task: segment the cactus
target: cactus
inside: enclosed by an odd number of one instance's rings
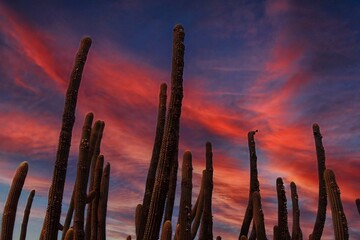
[[[279,230],[277,225],[276,224],[273,228],[273,239],[275,240],[279,240],[279,234],[278,230]]]
[[[292,236],[292,240],[301,240],[303,239],[301,227],[300,229],[300,213],[298,201],[298,196],[296,186],[297,185],[293,182],[291,182],[290,185],[291,190],[291,194],[293,213],[293,217]]]
[[[167,220],[164,224],[162,228],[161,239],[162,240],[171,240],[172,234],[172,228],[171,221]]]
[[[278,206],[278,226],[277,224],[278,232],[278,239],[281,240],[290,240],[290,235],[288,227],[287,212],[287,201],[285,193],[284,185],[282,180],[283,179],[279,177],[276,181],[277,192]]]
[[[256,131],[252,131],[248,132],[248,143],[250,158],[250,181],[249,198],[247,207],[241,228],[241,229],[239,237],[239,240],[241,236],[247,236],[249,231],[250,224],[253,217],[253,213],[252,206],[253,206],[252,199],[253,193],[256,191],[260,191],[259,186],[257,167],[257,158],[255,144],[254,136],[257,131],[256,129]]]
[[[340,190],[338,186],[336,181],[334,172],[330,169],[326,169],[324,172],[324,178],[326,185],[327,195],[328,195],[331,207],[333,225],[334,229],[335,236],[335,240],[348,240],[349,238],[348,228],[347,221],[343,208],[340,196]]]
[[[30,212],[33,200],[35,194],[35,190],[32,190],[29,195],[28,198],[25,210],[24,209],[24,214],[22,223],[21,228],[20,237],[19,239],[21,240],[25,240],[26,238],[27,228]]]
[[[97,240],[105,240],[106,238],[106,220],[107,204],[108,198],[110,171],[110,165],[108,162],[104,168],[101,181],[100,193],[98,209],[98,223]]]
[[[73,214],[74,208],[74,201],[75,189],[75,185],[74,187],[70,202],[68,209],[68,210],[64,223],[62,234],[62,240],[64,240],[66,236],[68,230],[69,230]],[[73,235],[73,231],[72,229],[72,233]]]
[[[256,234],[256,238],[259,240],[265,240],[267,239],[265,229],[264,219],[264,215],[262,210],[261,201],[261,197],[259,192],[257,191],[256,190],[253,194],[252,198],[253,202],[253,215],[254,223]]]
[[[182,171],[181,190],[181,194],[179,210],[179,219],[178,221],[180,225],[180,240],[191,240],[191,208],[192,186],[192,155],[190,151],[186,151],[183,156]]]
[[[65,238],[63,239],[68,240],[73,240],[74,238],[74,233],[73,228],[70,228],[66,231]]]
[[[136,208],[135,215],[135,222],[136,236],[139,236],[140,227],[142,215],[142,204],[138,204]]]
[[[311,234],[311,240],[320,240],[322,235],[323,230],[326,218],[326,213],[327,199],[325,183],[324,178],[324,172],[326,168],[325,163],[325,151],[322,142],[322,136],[320,132],[320,128],[318,124],[314,123],[313,126],[313,131],[315,142],[317,158],[318,166],[319,189],[318,207],[316,220],[313,231]]]
[[[360,199],[357,199],[356,198],[355,203],[357,207],[357,209],[360,215]]]
[[[164,222],[168,220],[172,221],[171,220],[172,217],[174,204],[176,191],[177,178],[178,168],[178,149],[175,150],[174,158],[171,168],[169,184],[169,188],[167,194],[165,211]]]
[[[165,201],[169,185],[169,177],[172,164],[171,162],[174,161],[176,152],[177,152],[179,140],[179,130],[181,109],[183,94],[182,80],[184,63],[184,28],[180,25],[176,25],[174,29],[173,52],[171,82],[171,95],[168,114],[167,116],[164,133],[158,165],[157,172],[148,215],[147,221],[145,229],[144,240],[149,240],[158,239],[159,235],[160,227],[164,210]]]
[[[213,239],[213,231],[212,210],[212,206],[211,208],[212,202],[213,180],[213,170],[212,151],[212,147],[210,142],[206,142],[206,171],[205,176],[204,197],[204,201],[203,216],[202,216],[200,229],[199,240],[202,240]]]
[[[4,208],[2,219],[1,240],[12,240],[13,231],[18,203],[24,183],[28,170],[28,163],[24,160],[18,167],[15,173],[7,198]]]
[[[59,140],[52,182],[50,188],[48,196],[48,206],[43,226],[43,230],[41,235],[41,239],[48,240],[57,240],[59,222],[61,214],[61,207],[66,176],[66,172],[70,147],[71,143],[72,131],[75,120],[75,111],[78,92],[83,71],[88,52],[92,42],[90,38],[86,37],[81,41],[81,45],[77,54],[74,67],[70,78],[70,82],[67,90],[62,125]]]
[[[200,223],[203,211],[204,201],[204,194],[205,178],[206,170],[203,170],[202,174],[202,178],[201,185],[199,193],[197,202],[198,202],[195,215],[193,220],[191,233],[192,239],[195,239]],[[192,214],[193,216],[193,213]]]
[[[151,199],[152,193],[154,187],[156,171],[159,159],[161,146],[163,138],[164,132],[166,113],[167,87],[166,83],[162,83],[160,87],[159,101],[158,110],[156,133],[153,148],[150,164],[148,171],[145,190],[143,201],[142,215],[138,233],[137,235],[137,239],[140,240],[143,238],[147,218],[150,206]]]

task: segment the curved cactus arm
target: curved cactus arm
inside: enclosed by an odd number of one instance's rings
[[[15,173],[7,198],[4,208],[2,219],[1,240],[12,240],[14,226],[16,215],[17,207],[18,203],[28,170],[28,163],[24,160],[18,167]]]
[[[72,131],[75,120],[75,111],[81,78],[88,52],[92,43],[91,38],[87,37],[82,40],[76,57],[74,67],[70,78],[70,82],[67,90],[62,125],[59,140],[56,159],[54,168],[53,177],[48,196],[48,205],[44,222],[42,233],[40,238],[46,240],[57,240],[58,232],[58,225],[60,221],[62,200],[66,176],[66,171],[67,167],[72,135]]]
[[[340,190],[338,186],[336,181],[334,172],[330,169],[326,169],[324,172],[324,178],[326,185],[327,195],[328,195],[331,207],[333,225],[334,229],[335,236],[335,240],[348,240],[349,238],[348,228],[347,221],[344,210],[343,209],[342,203],[340,195]]]
[[[301,240],[303,239],[301,227],[300,229],[300,213],[298,200],[298,196],[296,186],[297,185],[293,182],[291,182],[290,186],[291,190],[291,194],[293,213],[293,217],[292,236],[292,240]]]
[[[32,190],[29,195],[28,198],[25,210],[24,211],[23,221],[21,227],[20,238],[18,239],[22,240],[25,240],[26,238],[27,228],[30,212],[33,200],[35,194],[35,190]]]
[[[171,221],[167,220],[164,224],[162,228],[161,239],[162,240],[171,240],[172,236],[172,226]]]

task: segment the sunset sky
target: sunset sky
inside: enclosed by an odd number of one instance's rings
[[[80,88],[64,195],[61,222],[64,221],[74,183],[81,126],[86,113],[93,112],[96,120],[100,119],[106,122],[101,151],[111,168],[107,224],[107,239],[124,239],[129,235],[135,236],[134,217],[136,205],[142,202],[146,176],[155,135],[158,97],[161,82],[170,83],[172,40],[172,28],[180,22],[185,30],[184,95],[180,131],[179,166],[185,149],[193,153],[193,203],[199,191],[201,173],[205,166],[205,141],[213,143],[214,178],[213,207],[214,236],[220,235],[225,239],[237,239],[239,234],[248,199],[249,183],[249,156],[247,142],[247,131],[259,130],[255,137],[258,159],[258,170],[267,237],[272,240],[273,228],[277,221],[276,177],[283,177],[287,194],[290,232],[292,224],[290,182],[294,181],[298,185],[303,236],[307,239],[315,222],[318,197],[318,175],[312,124],[319,123],[326,153],[326,166],[335,172],[349,227],[350,239],[360,239],[360,219],[354,200],[360,196],[360,1],[349,1],[345,4],[334,1],[239,1],[164,1],[127,0],[119,1],[45,1],[5,0],[0,3],[0,208],[1,215],[15,169],[23,161],[29,161],[29,170],[18,207],[14,239],[18,239],[24,209],[29,192],[36,190],[28,228],[28,239],[38,239],[45,214],[49,187],[51,183],[64,103],[64,97],[75,55],[81,39],[86,35],[93,39]],[[328,206],[323,239],[334,239],[330,207]],[[179,203],[181,169],[179,169],[178,182],[173,221],[176,222]]]

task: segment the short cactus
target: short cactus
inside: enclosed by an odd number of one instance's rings
[[[293,182],[291,182],[290,186],[291,190],[291,194],[293,213],[293,217],[292,236],[292,240],[301,240],[303,239],[302,232],[300,226],[300,213],[298,201],[298,196],[296,186],[297,185]]]
[[[35,194],[35,190],[32,190],[29,195],[28,198],[25,210],[24,211],[23,221],[21,227],[20,238],[18,239],[22,240],[25,240],[26,238],[27,228],[30,212],[33,200]]]

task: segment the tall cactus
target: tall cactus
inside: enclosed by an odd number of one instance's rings
[[[204,240],[213,239],[213,232],[212,209],[212,202],[213,180],[213,159],[212,146],[210,142],[206,142],[206,171],[205,176],[204,197],[204,201],[203,216],[202,216],[200,229],[199,240]]]
[[[322,136],[320,132],[320,128],[318,124],[314,123],[313,126],[313,131],[315,142],[317,158],[318,168],[319,190],[318,205],[316,221],[313,230],[311,234],[311,240],[320,240],[322,235],[325,222],[326,218],[326,213],[327,199],[326,188],[324,178],[324,172],[326,168],[325,163],[325,151],[322,142]]]
[[[181,190],[181,194],[179,210],[179,214],[180,234],[180,240],[191,240],[191,209],[192,187],[192,155],[190,151],[186,151],[183,156],[182,171]]]
[[[61,208],[68,160],[72,135],[72,131],[75,120],[75,111],[77,100],[78,92],[84,67],[88,52],[92,42],[90,38],[86,37],[82,41],[76,57],[74,67],[70,78],[70,82],[67,90],[62,125],[59,140],[56,159],[54,168],[53,177],[48,196],[48,205],[43,227],[43,231],[41,234],[41,239],[48,240],[56,240],[58,234],[59,222],[61,214]]]
[[[253,202],[253,217],[256,234],[256,239],[261,240],[265,240],[267,239],[265,229],[264,219],[264,215],[262,210],[261,201],[261,197],[259,192],[255,191],[253,194],[252,198]]]
[[[106,217],[107,209],[108,193],[109,189],[110,171],[110,165],[108,162],[104,168],[101,181],[100,194],[98,209],[98,223],[97,240],[106,240]]]
[[[183,90],[182,84],[183,80],[184,56],[184,28],[180,25],[176,25],[173,34],[173,52],[171,82],[171,95],[168,113],[166,121],[165,128],[160,154],[156,177],[149,210],[147,221],[145,229],[144,240],[149,240],[158,239],[164,209],[165,201],[169,185],[169,178],[172,162],[175,158],[176,149],[178,148],[179,138],[179,130]]]
[[[249,198],[248,203],[243,221],[243,224],[242,224],[240,233],[239,238],[239,240],[241,236],[247,236],[249,231],[250,224],[253,217],[253,209],[252,197],[254,192],[256,191],[260,192],[259,185],[257,167],[257,158],[255,144],[254,136],[257,131],[256,129],[256,131],[252,131],[248,132],[248,143],[250,158],[250,181]]]
[[[24,160],[18,167],[15,173],[7,198],[4,208],[2,219],[1,240],[12,240],[14,226],[17,208],[18,203],[24,183],[28,170],[28,163]]]
[[[278,226],[277,224],[278,232],[278,239],[281,240],[290,240],[290,235],[288,227],[287,206],[287,201],[283,182],[282,178],[278,177],[276,181],[277,194],[278,204]]]
[[[338,186],[336,181],[334,172],[330,169],[326,169],[324,172],[324,178],[326,185],[327,195],[328,195],[331,207],[333,225],[335,234],[335,240],[348,240],[349,238],[348,228],[347,221],[343,208],[340,196],[340,190]]]
[[[18,239],[23,240],[25,240],[26,239],[27,229],[28,222],[31,208],[33,200],[35,194],[35,190],[32,190],[29,195],[28,198],[27,203],[25,208],[24,213],[23,219],[21,227],[20,238]]]
[[[290,183],[291,193],[292,204],[293,216],[292,237],[292,240],[301,240],[303,239],[301,227],[300,229],[300,213],[298,201],[298,197],[296,185],[294,182],[292,182]]]

